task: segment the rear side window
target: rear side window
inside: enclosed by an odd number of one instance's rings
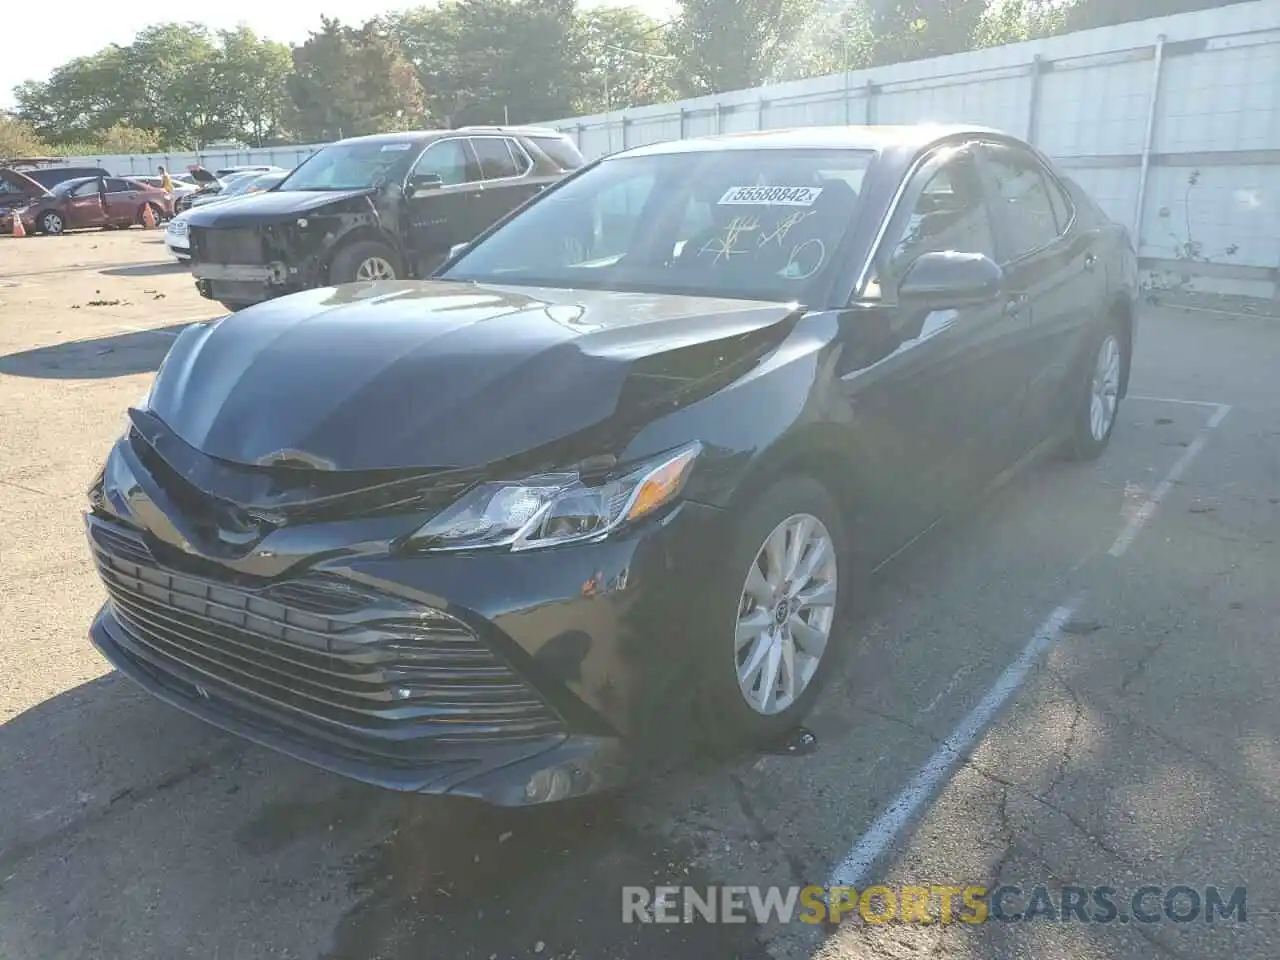
[[[585,160],[575,145],[568,138],[556,137],[530,137],[531,141],[562,170],[574,170],[584,165]]]
[[[471,142],[479,160],[482,179],[487,180],[518,177],[525,171],[523,165],[518,166],[507,139],[499,137],[473,138]]]

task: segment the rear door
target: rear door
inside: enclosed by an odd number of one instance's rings
[[[450,137],[433,142],[413,165],[406,183],[406,202],[409,208],[407,246],[419,276],[424,276],[447,257],[449,249],[455,244],[472,239],[482,228],[480,168],[466,137]],[[439,184],[424,188],[415,187],[415,178],[423,175],[439,177]]]
[[[1063,419],[1070,386],[1079,375],[1079,361],[1092,320],[1101,308],[1106,281],[1104,269],[1095,256],[1096,239],[1089,230],[1076,228],[1076,210],[1067,192],[1033,151],[1003,143],[982,146],[984,172],[992,198],[997,225],[1000,256],[1008,289],[1028,304],[1031,325],[1024,355],[1019,359],[1029,372],[1026,409],[1019,441],[1024,450],[1047,438]]]
[[[105,181],[106,193],[107,217],[114,222],[132,222],[136,217],[136,213],[141,201],[142,194],[137,185],[123,179],[109,178]]]
[[[546,182],[534,176],[534,161],[514,138],[498,135],[472,136],[471,141],[480,165],[484,186],[480,199],[480,221],[477,233],[491,225],[541,190]]]

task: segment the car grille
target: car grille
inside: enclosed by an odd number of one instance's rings
[[[254,229],[213,229],[191,227],[190,232],[193,255],[199,261],[215,264],[259,265],[266,262],[261,234]]]
[[[253,709],[318,734],[360,739],[362,747],[387,758],[409,760],[423,742],[517,741],[562,732],[561,722],[534,690],[491,651],[467,625],[441,611],[410,604],[341,579],[317,575],[255,588],[179,571],[161,563],[138,534],[94,518],[88,526],[95,559],[129,654],[160,672],[189,676],[213,693],[228,693]]]

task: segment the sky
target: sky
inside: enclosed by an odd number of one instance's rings
[[[185,15],[183,5],[112,4],[107,15],[59,17],[56,26],[57,43],[4,44],[0,62],[0,108],[13,108],[12,88],[27,79],[45,80],[54,68],[74,57],[90,54],[112,43],[127,45],[140,30],[156,22],[198,20],[212,29],[230,29],[243,22],[262,35],[284,43],[302,42],[310,30],[319,27],[321,13],[348,23],[359,23],[390,10],[422,5],[418,3],[389,0],[323,0],[323,5],[313,13],[299,15],[300,4],[264,2],[260,0],[219,0],[214,4],[195,6],[196,16]],[[667,15],[674,4],[668,0],[628,0],[627,5],[633,5],[658,18]],[[621,5],[622,0],[582,0],[582,6]]]

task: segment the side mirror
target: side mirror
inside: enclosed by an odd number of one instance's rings
[[[949,308],[986,302],[997,297],[1003,288],[1004,277],[1001,267],[985,254],[948,251],[924,253],[913,262],[904,276],[898,290],[899,302],[927,305],[939,308]]]
[[[443,186],[443,179],[439,174],[429,173],[414,174],[410,179],[410,196],[414,198],[421,197]]]

